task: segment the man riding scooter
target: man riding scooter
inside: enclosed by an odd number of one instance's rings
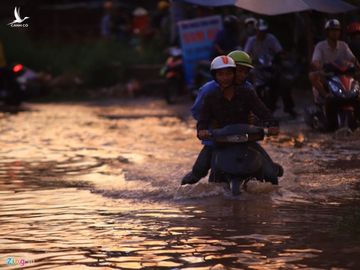
[[[297,113],[294,109],[294,101],[291,94],[291,82],[287,84],[284,74],[284,69],[281,64],[285,57],[285,53],[278,39],[272,34],[267,31],[269,27],[266,21],[259,19],[256,29],[257,30],[256,35],[249,37],[246,42],[244,49],[252,58],[255,63],[255,70],[259,73],[259,77],[269,77],[265,79],[267,85],[269,93],[258,93],[267,107],[273,112],[276,110],[278,97],[282,98],[284,112],[288,113],[293,118],[297,118]],[[271,73],[265,76],[265,73]]]
[[[325,86],[326,75],[323,68],[328,64],[342,62],[353,63],[356,68],[359,69],[359,63],[347,44],[343,41],[340,41],[341,28],[340,21],[333,19],[326,21],[325,28],[327,39],[318,43],[315,47],[312,58],[312,70],[309,74],[309,78],[313,87],[314,100],[316,105],[324,109],[326,118],[327,126],[329,131],[335,130],[337,127],[336,121],[338,105],[335,99]],[[354,107],[358,120],[359,118],[359,113],[360,103],[359,98],[355,101]]]
[[[229,87],[233,90],[244,92],[244,95],[249,95],[249,97],[244,99],[244,103],[249,102],[255,101],[252,110],[260,119],[264,120],[268,119],[274,122],[269,111],[265,107],[257,97],[250,83],[245,80],[252,66],[251,59],[244,51],[234,51],[229,54],[230,57],[223,56],[215,58],[212,62],[211,67],[211,72],[214,77],[214,80],[206,84],[201,88],[198,96],[192,108],[192,114],[196,120],[199,116],[199,112],[203,102],[204,96],[208,96],[218,92],[222,89],[226,89]],[[207,140],[205,135],[203,142],[204,146],[199,155],[193,167],[192,171],[185,176],[182,181],[182,184],[193,184],[199,181],[202,177],[206,176],[211,166],[212,146],[212,141]],[[283,172],[282,167],[277,164],[273,164],[276,168],[276,175],[268,174],[264,179],[271,181],[278,176],[282,176]],[[217,78],[218,71],[223,72],[220,70],[230,70],[228,78]],[[249,110],[242,115],[242,123],[248,123]],[[279,129],[276,127],[271,130],[276,133]],[[236,75],[234,74],[234,70],[236,70]],[[244,104],[240,106],[244,108]],[[234,59],[236,63],[235,67]],[[234,123],[239,123],[235,121]]]

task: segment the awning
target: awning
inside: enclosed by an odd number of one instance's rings
[[[273,0],[269,1],[265,0],[234,0],[236,6],[253,12],[265,15],[276,15],[288,13],[297,12],[308,10],[314,10],[326,13],[341,13],[351,11],[357,8],[343,1],[339,0]]]
[[[219,6],[234,5],[240,8],[251,11],[255,13],[266,15],[277,15],[295,12],[310,10],[315,10],[320,12],[329,13],[342,13],[355,10],[358,8],[345,2],[340,0],[182,0],[188,2],[194,4],[206,6]]]
[[[182,0],[182,1],[190,3],[197,5],[207,6],[212,7],[220,6],[235,5],[235,0]]]

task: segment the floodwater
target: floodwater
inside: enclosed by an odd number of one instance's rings
[[[283,122],[281,135],[261,143],[273,158],[284,166],[285,172],[278,188],[253,183],[247,192],[235,199],[222,185],[208,184],[206,178],[196,185],[179,187],[181,177],[189,170],[201,147],[195,136],[195,124],[187,113],[189,104],[168,107],[161,100],[142,99],[134,101],[122,101],[91,103],[26,104],[23,111],[16,114],[1,113],[0,121],[0,269],[229,269],[360,269],[360,202],[359,195],[360,163],[360,142],[358,134],[345,137],[314,133],[308,130],[300,120]]]

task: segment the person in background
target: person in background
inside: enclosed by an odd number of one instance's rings
[[[151,30],[150,17],[148,12],[145,8],[141,7],[138,7],[133,11],[132,16],[133,14],[132,25],[132,29],[134,34],[142,36],[148,35]]]
[[[234,15],[227,15],[224,19],[224,28],[218,32],[213,43],[213,46],[211,55],[211,59],[219,55],[225,55],[238,48],[240,44],[239,29],[239,22],[238,18]]]
[[[248,53],[253,59],[255,63],[259,63],[259,58],[264,56],[269,57],[273,59],[273,63],[279,64],[282,58],[285,58],[285,53],[278,39],[272,34],[268,32],[268,26],[267,22],[262,19],[258,19],[256,35],[249,37],[245,45],[244,51]],[[272,81],[272,101],[268,108],[272,111],[275,111],[278,97],[281,96],[283,103],[283,108],[284,112],[289,113],[291,117],[296,118],[298,113],[294,109],[294,102],[291,93],[291,89],[284,87],[281,83],[281,72],[275,72],[274,77]]]
[[[148,12],[145,8],[141,7],[138,7],[133,11],[132,16],[133,14],[132,23],[133,40],[132,42],[134,46],[135,46],[137,50],[141,51],[145,48],[145,43],[151,38],[153,34],[153,30],[152,30],[150,17]]]
[[[325,113],[329,124],[329,129],[332,130],[336,128],[336,114],[337,106],[333,98],[324,85],[325,81],[325,75],[323,69],[324,65],[331,63],[342,62],[349,62],[354,64],[359,70],[359,63],[346,42],[340,40],[341,30],[341,23],[336,19],[330,19],[325,24],[324,29],[327,37],[326,40],[320,41],[315,47],[313,53],[311,66],[311,70],[309,74],[309,79],[312,85],[315,104],[316,104],[325,109]],[[356,113],[358,115],[359,102],[358,101]]]
[[[160,0],[157,5],[157,9],[152,17],[151,22],[152,20],[152,28],[153,28],[155,33],[154,33],[156,38],[159,39],[162,44],[166,45],[170,44],[170,24],[171,26],[169,8],[170,6],[168,2],[164,0]]]
[[[131,36],[131,28],[130,19],[126,14],[125,10],[123,8],[119,7],[115,7],[113,12],[111,29],[114,35],[115,39],[120,41],[123,42],[128,42]]]
[[[111,33],[112,27],[112,18],[113,2],[108,0],[104,2],[103,7],[104,13],[101,19],[100,27],[100,31],[101,37],[105,38],[106,39],[110,39],[112,36],[112,31]]]
[[[240,44],[242,45],[243,49],[248,38],[255,35],[256,33],[257,21],[258,20],[253,17],[247,17],[243,22],[244,27],[241,33],[241,37]]]

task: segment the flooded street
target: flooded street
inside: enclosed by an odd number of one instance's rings
[[[278,188],[261,189],[255,185],[253,191],[234,198],[222,185],[208,184],[205,178],[195,185],[180,187],[181,178],[191,167],[202,147],[195,135],[195,124],[188,112],[190,104],[167,106],[162,100],[150,99],[89,103],[26,104],[23,111],[14,114],[0,113],[0,269],[195,269],[360,269],[360,187],[360,135],[355,134],[345,139],[336,138],[331,134],[318,134],[307,129],[301,120],[283,121],[281,135],[261,143],[274,159],[284,166],[285,172]]]

